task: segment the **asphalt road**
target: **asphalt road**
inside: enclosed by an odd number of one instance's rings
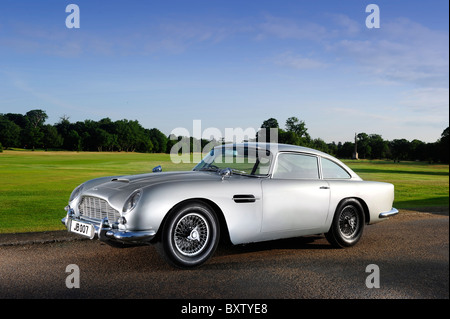
[[[385,222],[367,227],[360,242],[354,247],[347,249],[333,249],[322,235],[239,246],[220,246],[213,258],[199,269],[191,270],[180,270],[172,268],[163,261],[152,246],[123,249],[113,248],[96,240],[62,240],[6,244],[0,245],[0,299],[45,298],[107,298],[250,299],[379,299],[392,298],[449,299],[449,215],[407,212],[402,213]],[[66,269],[70,265],[77,265],[79,270],[79,288],[67,288],[66,279],[72,286],[76,283],[72,278],[76,273]],[[379,287],[367,288],[366,281],[372,285],[379,279]],[[0,242],[5,241],[7,237],[0,237]]]

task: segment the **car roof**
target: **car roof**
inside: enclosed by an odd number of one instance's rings
[[[234,147],[249,147],[263,149],[268,150],[274,154],[282,152],[298,152],[307,154],[314,155],[329,159],[343,167],[354,179],[361,179],[353,170],[341,161],[335,157],[329,154],[314,149],[301,146],[287,144],[271,143],[249,142],[245,143],[225,144],[220,146],[216,146],[216,148],[227,147],[225,148]]]

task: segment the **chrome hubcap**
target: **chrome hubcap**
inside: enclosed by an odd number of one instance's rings
[[[194,256],[198,254],[205,248],[209,238],[209,229],[207,221],[200,215],[195,213],[191,213],[184,216],[180,219],[176,225],[173,238],[176,247],[178,251],[182,254],[186,256]]]
[[[199,233],[197,229],[199,227],[197,227],[193,230],[192,230],[190,234],[187,238],[187,239],[191,240],[195,240],[199,241],[200,240]]]

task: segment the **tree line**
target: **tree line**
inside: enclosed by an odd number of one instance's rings
[[[449,126],[442,133],[440,139],[432,143],[428,143],[415,139],[411,141],[404,139],[384,140],[380,134],[374,134],[360,133],[356,135],[357,152],[360,159],[390,159],[396,161],[421,161],[449,163],[449,153],[450,147]],[[286,120],[285,129],[280,128],[278,122],[275,118],[271,118],[263,122],[261,126],[261,130],[278,129],[278,142],[283,143],[308,147],[322,151],[340,158],[347,159],[353,158],[355,149],[355,142],[337,142],[327,143],[319,138],[312,138],[307,131],[305,122],[300,120],[296,117],[291,117]],[[268,136],[268,131],[264,136]]]
[[[25,115],[14,113],[0,114],[0,151],[4,148],[47,149],[57,149],[75,151],[116,151],[154,153],[169,153],[174,145],[184,137],[167,136],[156,128],[149,129],[145,128],[136,120],[121,120],[113,121],[108,118],[104,118],[99,121],[88,120],[71,123],[66,116],[61,117],[59,122],[53,125],[44,123],[49,118],[44,110],[29,110]],[[412,160],[449,163],[449,128],[447,127],[436,142],[428,143],[418,140],[409,141],[405,139],[384,140],[380,134],[374,134],[360,133],[356,135],[359,158],[366,159],[391,159],[395,161]],[[269,129],[276,129],[278,133],[278,142],[309,147],[328,153],[340,158],[352,158],[355,148],[355,142],[327,143],[319,138],[312,138],[307,131],[305,122],[300,120],[296,117],[291,117],[286,120],[284,130],[275,118],[270,118],[264,121],[256,137],[257,142],[263,136],[270,137]],[[202,147],[212,141],[200,140]],[[190,144],[194,143],[194,139],[190,136]],[[223,141],[214,141],[220,144]]]
[[[0,142],[3,148],[47,149],[60,149],[74,151],[112,151],[165,153],[170,143],[168,138],[162,132],[155,128],[147,129],[141,126],[138,121],[123,120],[113,121],[109,118],[105,118],[98,121],[88,120],[71,123],[68,117],[64,116],[55,125],[45,124],[45,120],[49,117],[44,110],[31,110],[24,115],[12,113],[0,114]]]

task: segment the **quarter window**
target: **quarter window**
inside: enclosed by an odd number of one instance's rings
[[[319,179],[319,173],[317,157],[302,154],[288,153],[282,153],[278,155],[278,158],[274,169],[273,178],[286,179]]]
[[[321,161],[322,163],[322,168],[323,178],[326,179],[347,179],[351,178],[350,174],[344,169],[340,166],[334,162],[328,159],[324,158],[323,157]]]

